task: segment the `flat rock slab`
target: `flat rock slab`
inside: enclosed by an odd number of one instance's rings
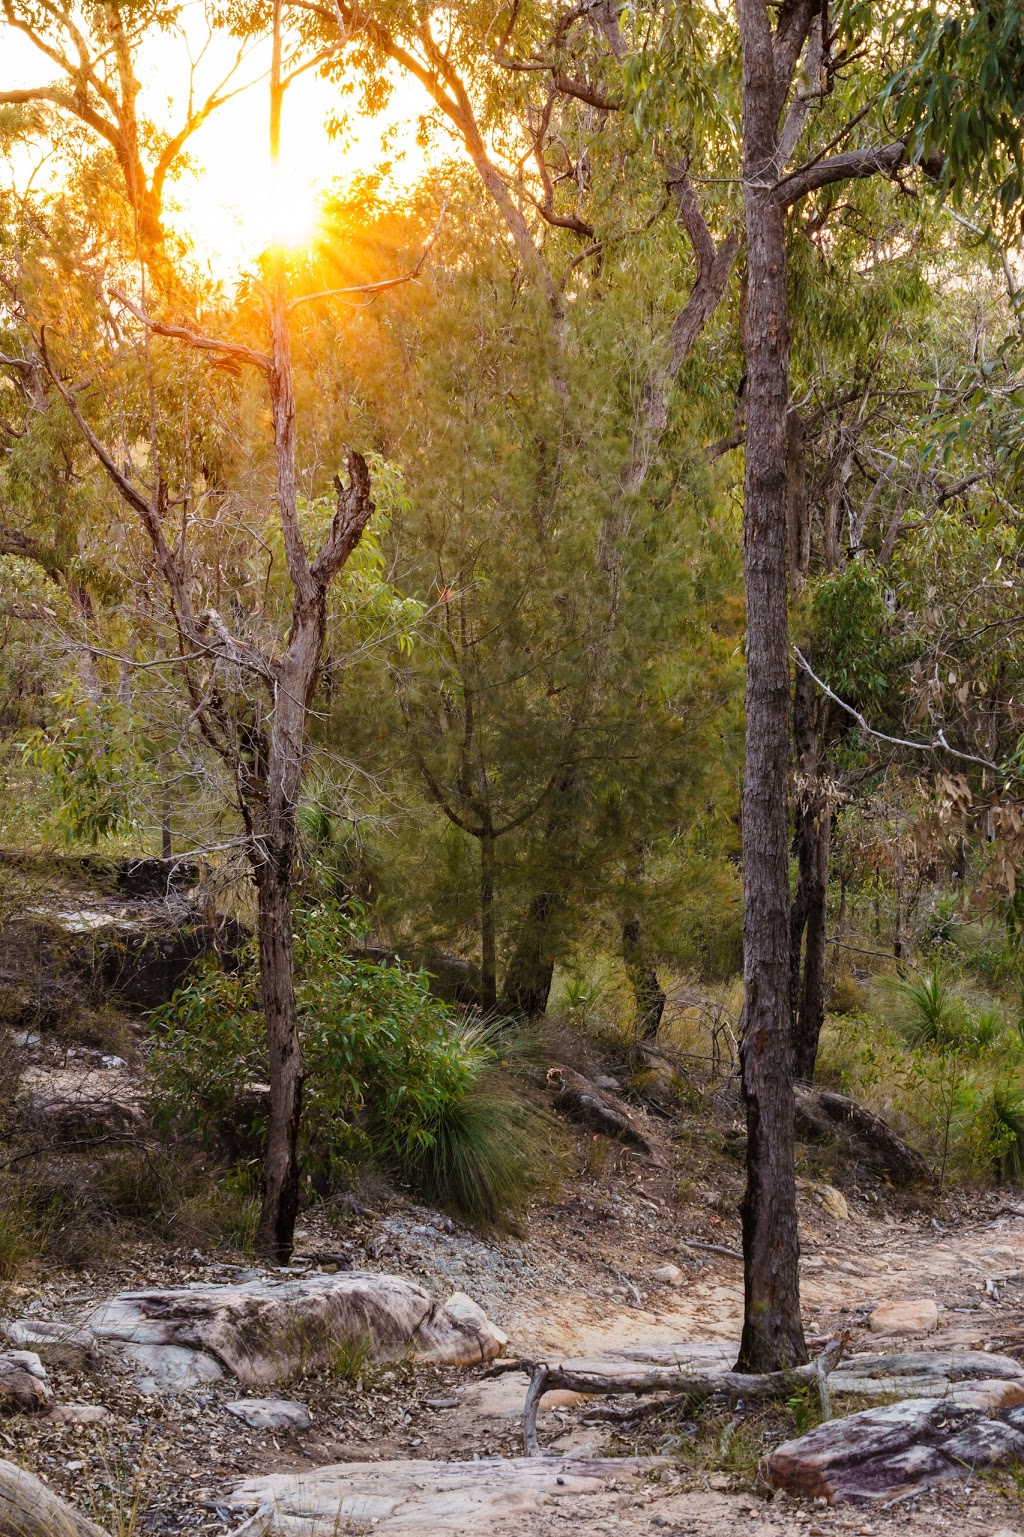
[[[902,1301],[892,1301],[881,1304],[869,1317],[869,1328],[874,1333],[892,1335],[934,1332],[938,1323],[938,1312],[936,1303],[931,1298]]]
[[[502,1519],[521,1522],[524,1517],[562,1502],[579,1522],[572,1530],[586,1531],[587,1498],[614,1488],[629,1489],[643,1472],[664,1466],[663,1458],[607,1459],[533,1458],[529,1459],[485,1459],[469,1462],[395,1461],[337,1464],[303,1474],[275,1475],[249,1480],[234,1490],[223,1503],[236,1515],[255,1514],[235,1535],[241,1537],[334,1537],[349,1531],[455,1537],[491,1532]]]
[[[765,1469],[769,1483],[791,1494],[811,1498],[824,1497],[830,1504],[887,1501],[921,1488],[971,1475],[977,1470],[1024,1462],[1024,1410],[1010,1409],[998,1418],[989,1418],[980,1409],[940,1398],[910,1400],[875,1408],[825,1423],[804,1436],[780,1445],[767,1459]]]
[[[503,1352],[507,1339],[470,1298],[457,1292],[442,1305],[420,1286],[399,1277],[357,1271],[277,1279],[260,1278],[233,1285],[199,1285],[181,1290],[124,1292],[99,1307],[86,1322],[86,1330],[104,1345],[115,1348],[134,1369],[143,1392],[176,1391],[228,1373],[251,1387],[286,1381],[300,1370],[330,1365],[333,1352],[343,1343],[364,1343],[372,1360],[392,1359],[409,1353],[435,1364],[469,1365],[492,1360]]]
[[[312,1423],[308,1408],[300,1402],[280,1399],[244,1399],[225,1403],[226,1410],[252,1428],[260,1430],[276,1431],[309,1429]]]

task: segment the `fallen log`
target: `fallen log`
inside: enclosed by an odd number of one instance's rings
[[[932,1174],[924,1158],[889,1126],[883,1118],[846,1096],[831,1091],[817,1090],[808,1085],[798,1084],[794,1086],[796,1110],[796,1134],[799,1139],[813,1141],[839,1141],[853,1158],[900,1186],[933,1182]]]
[[[106,1532],[61,1499],[30,1473],[10,1462],[0,1460],[0,1537],[108,1537]]]
[[[651,1156],[653,1150],[636,1117],[618,1097],[599,1087],[581,1074],[562,1066],[552,1066],[547,1073],[547,1086],[555,1092],[554,1109],[582,1123],[592,1130],[630,1145]]]
[[[599,1372],[533,1360],[502,1363],[506,1370],[520,1370],[530,1377],[523,1413],[524,1454],[529,1457],[544,1456],[538,1437],[536,1421],[541,1398],[549,1390],[561,1389],[590,1396],[671,1392],[681,1399],[699,1402],[720,1394],[734,1401],[784,1399],[801,1387],[813,1386],[819,1393],[826,1418],[832,1413],[826,1378],[839,1361],[846,1343],[846,1335],[831,1338],[821,1355],[808,1364],[787,1370],[763,1374],[748,1374],[719,1368],[689,1377],[676,1365],[653,1365],[634,1370],[625,1362],[622,1369]]]

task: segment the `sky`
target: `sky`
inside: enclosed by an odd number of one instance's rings
[[[266,80],[259,78],[269,66],[269,43],[258,46],[242,65],[238,80],[256,83],[218,109],[189,141],[188,152],[196,167],[169,184],[166,197],[171,221],[190,235],[198,258],[219,280],[230,279],[276,236],[300,246],[314,228],[319,195],[332,184],[377,167],[384,156],[392,163],[391,183],[400,190],[422,174],[425,159],[415,140],[418,118],[431,105],[419,82],[398,78],[391,104],[377,119],[355,115],[352,100],[309,70],[288,89],[283,113],[280,182],[275,189],[269,170]],[[189,53],[198,54],[206,37],[199,3],[185,6],[187,39],[158,33],[143,46],[138,63],[141,113],[172,132],[184,121],[189,75]],[[0,50],[0,90],[53,83],[57,69],[26,39],[3,28]],[[197,101],[219,83],[234,59],[238,44],[216,35],[197,65]],[[329,117],[349,111],[350,129],[341,139],[330,139],[325,126]],[[14,169],[24,177],[30,169],[26,163]]]

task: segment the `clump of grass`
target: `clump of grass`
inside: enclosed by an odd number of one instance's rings
[[[856,1016],[862,1014],[867,1006],[867,993],[864,987],[847,968],[836,974],[832,980],[829,992],[829,1007],[834,1014],[846,1016]]]
[[[332,1341],[328,1353],[328,1370],[332,1376],[348,1383],[354,1384],[362,1380],[374,1362],[376,1347],[372,1334],[361,1332],[352,1336],[344,1336]]]
[[[483,1075],[463,1097],[443,1105],[429,1128],[429,1137],[401,1149],[396,1156],[399,1175],[422,1194],[471,1223],[483,1227],[512,1227],[532,1197],[550,1181],[553,1135],[548,1120],[517,1094],[511,1084],[497,1072]]]
[[[948,1046],[963,1043],[967,1018],[964,1001],[953,985],[946,971],[937,962],[926,972],[906,978],[889,978],[886,984],[886,992],[892,1004],[896,1020],[908,1044],[916,1048],[927,1046]]]
[[[14,1281],[33,1257],[36,1247],[34,1236],[28,1215],[22,1206],[13,1200],[5,1199],[0,1205],[0,1283]]]

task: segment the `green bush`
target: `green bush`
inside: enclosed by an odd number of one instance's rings
[[[356,1164],[369,1155],[424,1192],[472,1220],[494,1222],[523,1203],[545,1174],[536,1155],[544,1140],[538,1116],[495,1078],[496,1053],[484,1035],[461,1028],[428,990],[426,974],[357,960],[349,953],[362,934],[336,904],[325,902],[300,915],[296,948],[296,983],[304,1061],[304,1158],[307,1175],[328,1183],[348,1177]],[[152,1017],[157,1044],[150,1061],[157,1097],[168,1120],[212,1137],[225,1125],[236,1126],[248,1086],[266,1082],[268,1069],[254,948],[250,947],[236,971],[210,969],[177,993],[169,1005]],[[258,1145],[264,1133],[261,1113],[250,1110],[248,1132]]]
[[[1024,1176],[1024,1095],[1016,1085],[1002,1083],[993,1089],[986,1110],[986,1127],[991,1148],[994,1171],[998,1179],[1019,1184]]]
[[[936,963],[927,972],[904,979],[887,979],[886,990],[893,1004],[897,1022],[911,1047],[963,1045],[968,1026],[967,1013],[964,1001],[941,966]]]

